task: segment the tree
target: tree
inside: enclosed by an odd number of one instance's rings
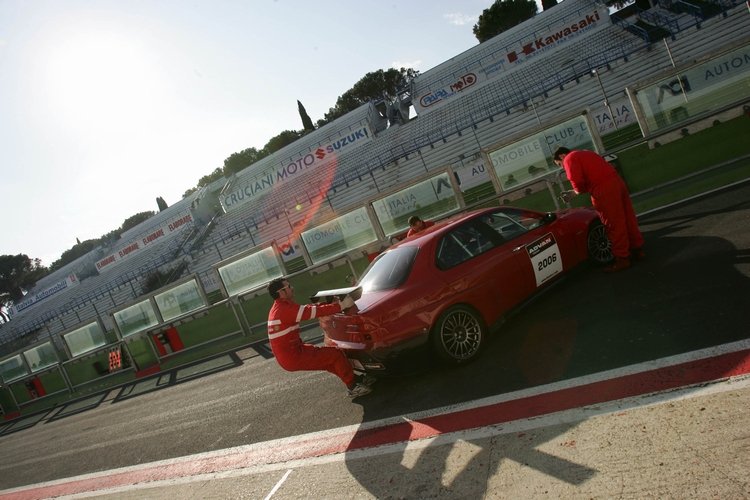
[[[168,207],[168,205],[164,199],[160,196],[156,198],[156,201],[160,212],[166,210]]]
[[[298,99],[297,101],[298,107],[298,111],[300,115],[303,125],[305,133],[307,133],[315,130],[314,126],[302,103]]]
[[[542,0],[542,7],[543,11],[545,11],[553,7],[558,4],[557,0]]]
[[[198,187],[204,187],[221,178],[224,177],[224,172],[221,167],[217,167],[212,173],[207,175],[200,178],[198,182]]]
[[[537,6],[535,0],[495,0],[495,2],[479,16],[477,24],[474,25],[473,32],[476,38],[482,43],[499,34],[513,27],[534,16],[537,12]]]
[[[223,171],[225,177],[230,177],[232,174],[237,173],[268,155],[264,149],[258,151],[255,147],[251,147],[237,153],[237,151],[224,160]]]
[[[0,256],[0,296],[6,296],[15,301],[20,300],[23,296],[25,291],[33,287],[38,280],[48,273],[48,269],[41,265],[41,260],[37,258],[32,260],[26,254],[20,254],[16,255],[4,255]]]
[[[395,100],[400,90],[404,89],[419,73],[411,68],[402,68],[398,70],[390,67],[387,71],[379,70],[368,73],[362,78],[350,89],[338,97],[335,107],[331,108],[318,123],[319,127],[338,118],[370,101],[377,101],[383,99]]]
[[[100,244],[100,240],[96,239],[91,239],[83,242],[79,242],[71,248],[63,252],[60,258],[52,263],[50,267],[50,271],[55,271],[84,255],[94,249]]]
[[[126,219],[122,224],[120,230],[120,234],[132,228],[145,221],[154,215],[155,215],[155,211],[146,211],[134,215]]]
[[[263,148],[269,155],[296,141],[305,134],[301,131],[296,131],[286,130],[269,140],[267,144]]]
[[[406,88],[409,82],[420,73],[412,68],[402,68],[398,70],[391,68],[386,70],[378,70],[367,74],[356,83],[353,87],[338,98],[335,106],[330,109],[317,123],[318,128],[324,125],[372,100],[377,101],[384,99],[394,100],[401,89]],[[314,128],[311,120],[307,124],[305,116],[309,117],[300,101],[298,101],[298,108],[305,128],[300,131],[286,130],[271,138],[262,149],[248,148],[238,153],[234,153],[224,160],[223,175],[229,177],[258,161],[292,143]],[[217,169],[211,175],[202,177],[197,187],[186,190],[182,198],[187,197],[201,187],[217,179]]]

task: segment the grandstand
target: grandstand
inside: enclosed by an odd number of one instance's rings
[[[0,352],[56,334],[80,322],[99,316],[107,328],[113,327],[108,312],[140,296],[145,278],[154,270],[171,270],[184,263],[184,272],[197,274],[207,292],[220,289],[213,266],[239,252],[274,241],[300,249],[299,232],[381,197],[432,172],[458,169],[477,160],[487,149],[585,110],[600,108],[603,100],[626,96],[626,88],[640,86],[714,55],[750,43],[750,14],[740,1],[717,0],[709,12],[684,0],[660,0],[653,9],[609,15],[603,4],[590,0],[566,0],[551,9],[417,76],[394,103],[368,103],[228,178],[211,184],[124,233],[118,241],[96,249],[39,281],[31,293],[37,293],[74,273],[81,284],[54,295],[14,315],[12,322],[0,325]],[[543,47],[532,42],[563,26],[586,26],[558,46]],[[176,221],[188,220],[169,235],[145,244],[145,240]],[[643,24],[659,28],[665,38],[657,40]],[[133,242],[144,242],[137,250],[117,258]],[[453,93],[439,91],[456,87],[457,81],[465,85]],[[412,108],[418,115],[409,117]]]

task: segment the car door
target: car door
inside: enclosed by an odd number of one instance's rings
[[[436,257],[436,265],[450,295],[442,298],[445,306],[457,303],[469,303],[478,309],[488,321],[492,322],[523,299],[528,293],[528,285],[523,282],[517,257],[511,247],[496,234],[485,227],[474,218],[457,226],[443,236],[437,244]]]
[[[562,253],[565,247],[563,239],[559,233],[553,219],[542,213],[520,209],[503,208],[480,217],[479,221],[497,233],[504,240],[504,244],[515,258],[514,262],[518,266],[520,278],[519,289],[524,290],[527,297],[543,286],[563,273],[563,258]]]

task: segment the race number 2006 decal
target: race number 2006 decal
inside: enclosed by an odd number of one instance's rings
[[[552,233],[548,233],[527,246],[526,247],[535,275],[537,287],[541,285],[562,271],[562,261],[557,243]]]

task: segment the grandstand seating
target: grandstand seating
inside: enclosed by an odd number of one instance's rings
[[[539,33],[543,33],[551,26],[571,18],[577,18],[602,5],[591,1],[578,1],[576,2],[563,2],[548,10],[540,13],[533,18],[504,32],[493,38],[460,54],[422,74],[416,79],[412,87],[412,95],[420,95],[426,89],[445,87],[455,82],[466,72],[467,68],[475,67],[478,63],[482,68],[488,68],[501,64],[504,57],[508,52],[522,45],[526,40],[535,38]]]
[[[141,296],[143,283],[148,273],[163,266],[173,266],[175,254],[185,243],[186,239],[194,230],[189,226],[182,226],[174,237],[155,242],[145,251],[133,255],[107,272],[95,274],[80,281],[79,285],[48,298],[15,315],[10,323],[3,325],[0,334],[3,344],[28,336],[31,341],[55,335],[83,321],[100,316],[107,327],[112,327],[107,311]],[[130,241],[148,234],[166,222],[184,214],[183,207],[192,200],[188,198],[161,213],[161,217],[155,216],[124,233],[120,241]],[[83,266],[88,270],[100,256],[107,254],[101,249],[97,249],[69,264],[39,282],[31,292],[35,293],[42,290]]]
[[[402,124],[386,125],[386,121],[371,102],[263,159],[229,179],[223,192],[228,192],[281,165],[366,124],[376,134],[374,139],[338,154],[337,161],[300,174],[294,182],[286,182],[282,190],[272,190],[218,217],[213,226],[192,249],[190,243],[199,232],[186,231],[126,260],[112,270],[83,279],[78,287],[47,299],[0,327],[0,344],[36,332],[49,336],[98,315],[109,322],[107,312],[139,296],[142,280],[149,271],[187,258],[189,272],[197,274],[208,292],[219,288],[212,266],[240,252],[275,240],[284,242],[304,225],[315,225],[386,194],[423,175],[476,159],[481,152],[523,133],[601,105],[604,98],[599,81],[609,99],[625,95],[625,89],[661,78],[675,67],[685,67],[717,53],[750,42],[750,15],[736,0],[716,0],[726,3],[726,14],[694,22],[689,14],[671,11],[663,3],[641,16],[669,27],[674,38],[651,44],[614,23],[543,56],[538,56],[496,77],[477,89]],[[546,27],[595,8],[600,5],[590,0],[568,0],[550,10],[419,75],[407,93],[413,97],[426,89],[446,86],[478,62],[484,67],[499,64],[499,56]],[[205,192],[198,191],[122,235],[121,242],[139,239],[178,214],[190,213],[191,204]],[[44,289],[72,272],[83,273],[115,248],[98,248],[39,281],[35,290]],[[219,190],[225,181],[220,179],[210,189]]]
[[[597,69],[608,98],[624,95],[625,86],[654,78],[673,66],[664,44],[649,45],[615,25],[589,36],[583,43],[559,50],[554,55],[560,66],[551,65],[547,59],[539,59],[454,103],[398,126],[392,126],[378,134],[377,139],[341,156],[335,178],[326,193],[326,200],[337,213],[430,171],[451,165],[462,157],[472,157],[484,149],[524,130],[552,121],[581,109],[599,105],[604,98],[591,70]],[[699,56],[719,50],[731,40],[746,37],[748,22],[741,14],[722,19],[718,18],[707,21],[702,28],[682,28],[682,34],[668,42],[676,65],[690,64]],[[266,200],[261,203],[248,204],[237,215],[246,222],[241,231],[251,236],[254,246],[266,242],[273,235],[289,231],[289,222],[278,213],[284,210]],[[462,54],[420,76],[415,82],[451,82],[468,64],[461,56],[487,57],[488,48],[479,55]],[[708,23],[721,24],[722,29],[707,30]],[[530,81],[545,83],[534,88],[525,84]],[[331,216],[326,212],[314,218],[319,221]],[[306,192],[285,193],[287,199]],[[270,215],[260,220],[256,216],[263,213]],[[568,60],[571,67],[560,68]],[[300,182],[309,191],[311,185]],[[238,217],[226,217],[236,223]],[[228,236],[228,231],[217,235]]]

